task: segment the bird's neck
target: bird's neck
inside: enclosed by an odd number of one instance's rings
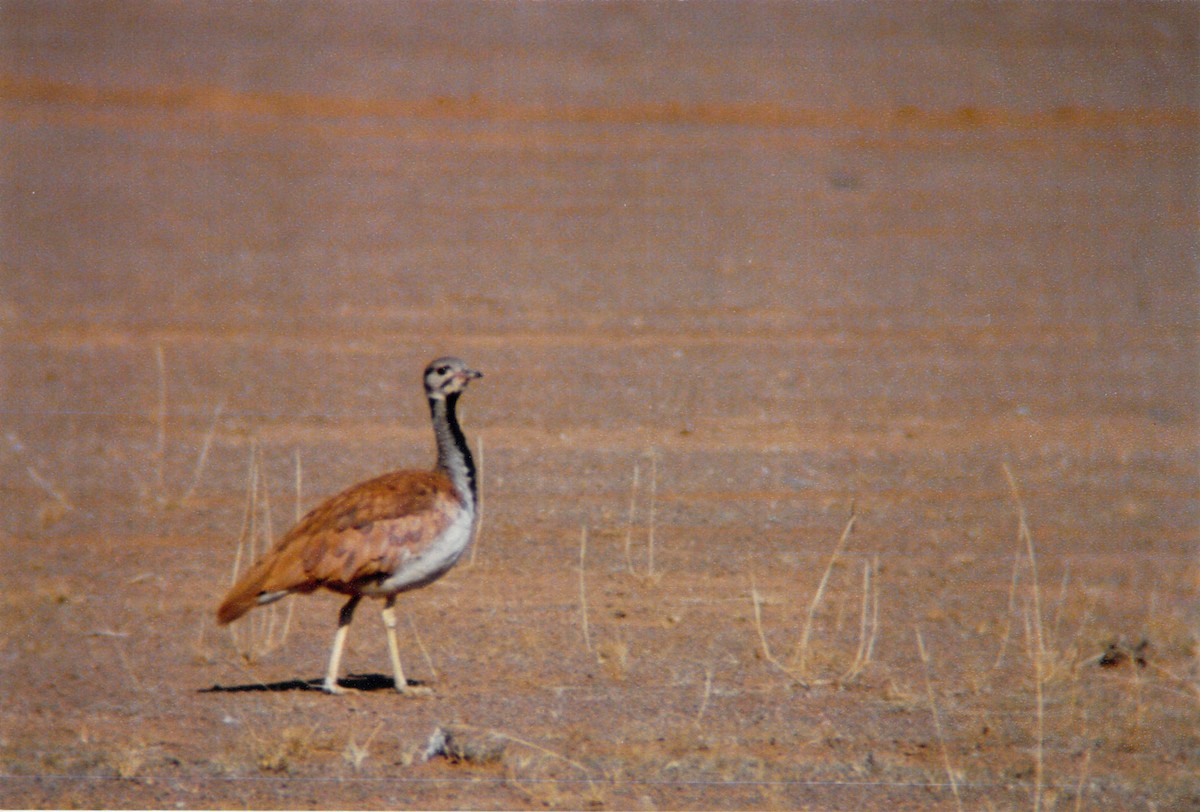
[[[473,512],[477,501],[476,474],[472,456],[456,416],[456,406],[459,395],[455,392],[444,399],[430,398],[430,406],[437,447],[437,468],[445,472],[451,479],[459,495]]]

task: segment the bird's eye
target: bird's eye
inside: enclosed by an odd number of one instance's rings
[[[436,371],[439,375],[443,375],[447,374],[449,370],[448,366],[443,365],[443,366],[438,367]]]

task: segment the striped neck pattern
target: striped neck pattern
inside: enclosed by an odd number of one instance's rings
[[[459,495],[473,513],[477,502],[476,473],[472,456],[456,416],[456,405],[460,393],[454,392],[443,398],[429,398],[437,449],[437,468],[449,475]]]

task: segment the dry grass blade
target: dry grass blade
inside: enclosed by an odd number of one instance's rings
[[[217,403],[208,430],[204,437],[187,486],[178,499],[173,499],[168,492],[166,470],[168,438],[167,424],[168,420],[168,391],[165,352],[162,344],[155,346],[155,355],[158,383],[158,401],[154,419],[156,430],[154,457],[154,475],[153,494],[146,493],[146,498],[151,498],[157,509],[164,510],[178,507],[187,503],[194,495],[202,478],[224,406],[224,400]]]
[[[652,580],[656,578],[654,557],[655,546],[656,511],[657,505],[656,497],[657,487],[657,464],[658,454],[657,450],[652,448],[649,453],[651,466],[648,525],[647,546],[647,561],[646,578]]]
[[[143,693],[145,689],[139,677],[136,669],[134,668],[121,644],[120,639],[114,639],[113,643],[119,658],[133,688],[139,693]]]
[[[581,628],[586,650],[590,653],[594,653],[590,635],[586,589],[585,568],[587,540],[587,526],[582,524],[580,535],[578,579],[581,619]]]
[[[878,570],[878,555],[872,561],[863,564],[863,591],[860,620],[859,645],[854,658],[850,666],[840,679],[842,683],[852,682],[870,662],[878,629],[878,595],[875,575]]]
[[[699,728],[701,721],[708,706],[712,691],[713,675],[713,669],[711,665],[706,667],[705,672],[705,678],[703,695],[696,715],[693,721],[695,727]]]
[[[1049,649],[1057,649],[1060,638],[1060,631],[1070,578],[1070,561],[1064,562],[1063,576],[1059,588],[1058,596],[1055,602],[1054,618],[1047,636],[1049,641],[1048,645]]]
[[[14,432],[9,431],[4,435],[13,451],[25,464],[26,471],[32,481],[56,502],[63,514],[74,509],[73,505],[63,493],[52,483],[46,477],[42,475],[32,463],[25,460],[27,452],[25,446]]]
[[[166,445],[167,389],[164,348],[159,343],[155,348],[155,352],[158,374],[158,407],[156,417],[157,430],[156,435],[155,462],[155,496],[160,505],[164,505],[167,499],[165,489],[165,465]]]
[[[874,648],[879,629],[879,596],[878,591],[879,557],[877,553],[872,559],[871,570],[871,587],[872,593],[871,602],[872,608],[871,629],[862,663],[864,668],[872,662]]]
[[[530,741],[497,730],[481,728],[470,725],[456,725],[462,729],[469,730],[497,737],[521,746],[527,747],[568,765],[583,774],[586,781],[590,784],[592,783],[592,773],[586,766],[559,753]]]
[[[246,506],[231,573],[231,583],[235,583],[243,569],[268,551],[273,541],[269,488],[263,475],[262,455],[256,440],[251,445]],[[247,662],[252,662],[282,646],[287,639],[295,603],[289,600],[285,610],[277,603],[269,604],[251,615],[245,622],[229,626],[230,637],[239,655]],[[299,497],[300,482],[297,478],[297,501]],[[296,471],[299,478],[300,471],[298,455]]]
[[[635,460],[631,486],[624,544],[624,553],[626,570],[637,579],[649,584],[657,584],[662,577],[656,568],[655,558],[657,499],[657,474],[659,451],[652,447],[644,452],[642,456],[648,458],[650,463],[649,481],[646,485],[647,494],[646,514],[646,548],[644,572],[639,572],[635,564],[632,548],[638,508],[638,498],[641,482],[641,467],[639,461]]]
[[[186,504],[194,494],[197,489],[206,464],[209,453],[224,406],[223,400],[216,405],[209,429],[202,442],[201,449],[194,467],[189,485],[180,500],[180,504]]]
[[[933,689],[930,673],[930,660],[924,645],[919,628],[914,628],[919,655],[923,665],[925,686],[935,728],[935,732],[939,742],[945,768],[955,800],[957,809],[961,811],[963,807],[956,776],[951,764],[949,754],[942,727]]]
[[[1001,666],[1011,637],[1012,619],[1015,610],[1017,589],[1019,581],[1021,566],[1021,555],[1015,553],[1009,593],[1007,611],[1005,617],[1005,624],[996,658],[991,668],[993,672]]]
[[[1025,508],[1014,476],[1008,465],[1004,462],[1003,467],[1018,514],[1018,537],[1024,543],[1031,575],[1032,624],[1026,613],[1027,636],[1032,638],[1033,649],[1031,655],[1035,672],[1036,732],[1035,774],[1033,806],[1034,812],[1041,810],[1044,781],[1044,696],[1046,648],[1043,630],[1041,599],[1036,556],[1032,536],[1027,521]]]
[[[634,523],[636,514],[637,498],[640,474],[640,463],[635,459],[630,492],[630,500],[628,512],[624,549],[627,570],[632,574],[636,572],[632,559],[632,542]]]
[[[761,609],[762,599],[756,587],[754,576],[751,574],[751,597],[755,622],[755,626],[759,639],[762,658],[789,676],[793,676],[792,671],[783,664],[772,654],[764,629],[761,616]]]
[[[434,680],[438,680],[438,672],[435,666],[432,658],[419,632],[411,612],[408,616],[409,623],[415,640],[420,651]]]
[[[806,619],[798,646],[796,654],[793,658],[796,670],[802,677],[807,676],[807,669],[810,638],[817,609],[824,598],[825,591],[833,569],[847,542],[856,520],[854,505],[852,504],[849,518],[835,547],[830,557],[817,589],[809,605]]]
[[[246,552],[246,540],[253,537],[254,533],[256,495],[258,486],[257,442],[252,440],[250,451],[247,494],[243,517],[242,527],[239,531],[235,554],[230,576],[230,586],[236,583],[241,572],[243,559]]]

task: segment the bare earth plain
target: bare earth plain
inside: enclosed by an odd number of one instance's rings
[[[1029,809],[1195,809],[1200,807],[1200,605],[1197,304],[1198,8],[1195,4],[118,4],[6,2],[0,8],[0,799],[3,807]],[[484,521],[470,561],[400,603],[402,658],[428,696],[394,694],[379,614],[360,607],[343,665],[354,693],[335,698],[311,689],[324,670],[340,598],[302,596],[219,630],[213,611],[236,568],[318,499],[385,469],[431,464],[433,443],[418,378],[426,360],[450,352],[485,372],[463,399],[462,422],[483,463]]]

